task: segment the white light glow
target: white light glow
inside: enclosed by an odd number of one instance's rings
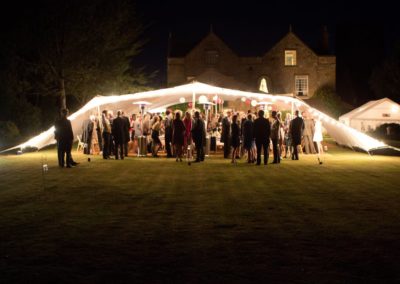
[[[246,100],[245,96],[244,98],[243,96],[241,99],[242,102],[245,102]]]
[[[201,95],[199,98],[199,102],[200,104],[204,104],[208,102],[208,100],[206,96],[205,95]]]
[[[216,101],[214,102],[218,101],[218,96],[216,95],[214,96],[213,97],[213,101]]]
[[[140,105],[151,105],[151,103],[146,101],[137,101],[139,102],[134,102],[131,104]]]
[[[132,103],[138,105],[147,105],[151,104],[150,110],[163,109],[167,108],[177,103],[182,98],[191,96],[194,94],[202,94],[198,101],[203,104],[208,102],[207,95],[214,98],[218,95],[218,100],[235,101],[240,98],[243,101],[250,99],[253,107],[257,106],[258,101],[263,101],[268,103],[264,105],[271,104],[274,98],[278,101],[277,106],[280,107],[279,101],[283,101],[286,103],[294,103],[297,108],[301,106],[305,111],[309,111],[321,118],[325,128],[338,144],[353,147],[358,147],[367,151],[375,148],[387,146],[383,143],[342,123],[340,123],[326,115],[312,108],[306,103],[295,98],[281,95],[270,95],[229,89],[225,89],[197,82],[175,87],[130,94],[115,96],[98,96],[94,98],[76,112],[69,116],[73,129],[75,137],[80,134],[82,122],[92,114],[104,109],[113,110],[122,109],[128,111],[132,111]],[[46,131],[22,144],[6,150],[24,148],[29,146],[40,149],[55,142],[54,137],[54,126]],[[399,112],[400,110],[398,106],[391,107],[392,112]]]
[[[185,103],[185,101],[186,101],[184,97],[181,97],[179,100],[180,103]]]

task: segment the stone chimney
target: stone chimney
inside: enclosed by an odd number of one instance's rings
[[[328,30],[326,25],[323,25],[321,28],[321,33],[320,37],[319,50],[320,54],[328,54],[330,53],[329,42],[329,35]]]

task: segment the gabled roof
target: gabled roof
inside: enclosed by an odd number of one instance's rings
[[[398,105],[397,103],[388,98],[382,98],[384,99],[374,100],[370,101],[351,111],[339,117],[340,120],[345,119],[353,119],[359,116],[369,110],[385,102],[389,102]]]
[[[268,54],[268,53],[289,37],[293,37],[307,48],[313,55],[318,56],[314,50],[312,49],[305,43],[295,34],[291,31],[290,31],[281,39],[271,48],[269,50],[265,52],[263,56],[269,55]]]
[[[231,53],[237,56],[238,56],[235,51],[234,51],[219,37],[212,31],[210,31],[208,35],[205,37],[190,50],[186,55],[186,56],[190,54],[192,52],[199,46],[200,46],[205,42],[211,38],[212,39],[217,41],[222,45],[226,47]]]
[[[276,40],[274,44],[269,43],[261,42],[257,45],[267,45],[261,49],[258,47],[260,54],[248,54],[249,51],[245,54],[240,53],[236,50],[231,48],[231,44],[230,46],[215,33],[216,32],[211,31],[206,35],[200,39],[195,40],[186,38],[184,40],[177,37],[171,36],[169,40],[169,52],[168,57],[173,58],[182,58],[189,54],[191,51],[199,45],[211,35],[216,37],[227,47],[236,55],[240,57],[260,57],[264,56],[289,35],[293,36],[313,53],[317,56],[320,56],[307,44],[302,40],[293,32],[288,32],[276,42]]]

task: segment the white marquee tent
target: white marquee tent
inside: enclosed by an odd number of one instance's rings
[[[376,129],[380,125],[386,123],[396,123],[400,124],[400,105],[393,101],[388,98],[384,98],[379,100],[370,101],[359,107],[343,115],[339,118],[340,122],[352,127],[362,132]]]
[[[274,95],[259,93],[248,92],[217,87],[198,82],[195,82],[175,87],[131,94],[114,96],[98,96],[94,98],[76,112],[68,117],[71,121],[75,137],[81,133],[82,122],[89,117],[89,115],[97,113],[103,109],[112,110],[122,109],[128,112],[138,110],[138,106],[134,102],[145,101],[152,103],[147,108],[148,111],[155,109],[165,108],[177,104],[181,101],[192,102],[193,100],[197,103],[200,96],[205,96],[211,101],[213,96],[217,96],[225,101],[235,101],[243,98],[258,102],[270,102],[276,105],[278,109],[290,109],[293,107],[301,111],[307,111],[315,116],[320,118],[324,127],[330,135],[338,144],[355,149],[360,149],[369,152],[377,149],[390,148],[389,146],[346,125],[311,107],[304,102],[298,99],[282,95]],[[34,147],[40,149],[48,145],[55,143],[54,136],[54,126],[30,140],[5,151],[21,148]]]

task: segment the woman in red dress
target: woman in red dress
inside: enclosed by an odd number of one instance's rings
[[[192,139],[191,135],[192,123],[192,119],[191,115],[189,111],[188,110],[185,114],[185,117],[183,121],[185,126],[184,144],[184,149],[188,149],[188,146],[191,145]]]

